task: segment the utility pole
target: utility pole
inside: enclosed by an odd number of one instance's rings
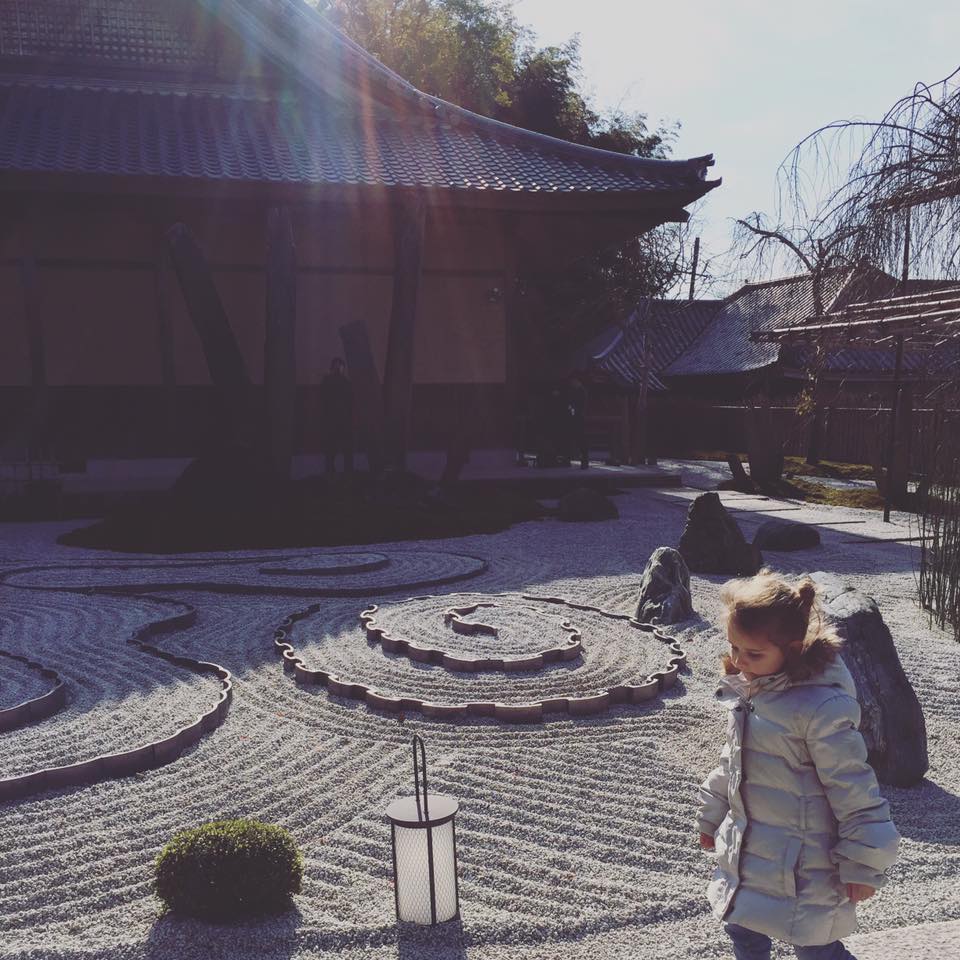
[[[700,238],[696,237],[694,241],[694,246],[691,273],[688,299],[693,301],[694,297],[696,276],[697,272],[700,248]]]

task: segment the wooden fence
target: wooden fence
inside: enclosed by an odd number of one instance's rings
[[[707,405],[672,401],[651,407],[651,426],[657,453],[668,456],[688,456],[699,451],[746,452],[751,413],[748,407],[732,405]],[[825,407],[819,459],[853,463],[872,464],[881,452],[885,452],[889,428],[889,409],[865,407]],[[935,411],[921,408],[913,411],[908,433],[911,473],[922,473],[925,453],[921,438],[931,438],[935,415],[941,417],[940,430],[960,432],[960,410]],[[799,414],[794,407],[772,407],[773,432],[782,440],[785,455],[807,457],[814,418],[809,414]]]

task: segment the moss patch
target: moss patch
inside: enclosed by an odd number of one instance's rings
[[[873,468],[869,465],[823,460],[815,465],[809,465],[802,457],[788,456],[785,460],[784,470],[786,475],[821,477],[837,479],[853,479],[874,480]]]

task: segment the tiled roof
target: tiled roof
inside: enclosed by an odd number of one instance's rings
[[[0,0],[0,56],[88,59],[121,63],[141,63],[196,66],[210,63],[209,58],[198,45],[192,44],[170,16],[164,15],[151,0]]]
[[[637,163],[629,166],[601,162],[590,164],[561,152],[499,138],[484,129],[452,132],[441,124],[422,121],[400,122],[382,115],[375,124],[345,115],[339,104],[281,102],[239,90],[203,88],[186,93],[158,85],[0,79],[0,170],[141,175],[318,184],[373,184],[386,186],[464,188],[511,192],[665,192],[691,190],[697,178],[686,164]]]
[[[713,321],[689,347],[662,372],[668,377],[738,374],[770,366],[778,361],[781,349],[778,344],[751,342],[751,332],[759,330],[770,330],[800,323],[814,314],[813,282],[809,274],[760,283],[746,285],[727,299]],[[822,302],[825,310],[834,309],[861,298],[868,284],[876,284],[881,277],[890,283],[881,293],[888,293],[894,281],[875,271],[834,270],[825,273],[822,282]]]
[[[579,146],[489,120],[420,93],[393,74],[299,0],[182,0],[223,18],[287,78],[279,94],[266,85],[252,91],[182,71],[178,76],[146,69],[152,57],[179,56],[175,31],[167,35],[150,19],[140,40],[131,17],[111,21],[92,19],[97,28],[70,41],[64,55],[115,42],[126,50],[141,42],[140,70],[68,70],[62,62],[38,75],[0,74],[0,171],[155,176],[313,185],[350,184],[496,192],[504,194],[651,195],[666,218],[716,185],[704,181],[710,158],[681,161],[647,160]],[[115,6],[111,0],[29,0],[44,9],[60,10],[65,4],[104,11]],[[117,10],[163,10],[156,0],[118,0]],[[29,32],[33,50],[63,33],[55,23],[44,40],[40,27]],[[0,0],[5,10],[22,7],[28,0]]]
[[[654,299],[642,301],[630,316],[625,326],[611,328],[592,340],[586,349],[588,355],[583,358],[593,373],[624,387],[635,388],[642,386],[646,350],[644,332],[648,330],[651,342],[651,367],[648,388],[658,393],[667,389],[659,376],[714,319],[723,302],[718,300],[670,300]]]

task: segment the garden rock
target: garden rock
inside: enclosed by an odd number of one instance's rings
[[[285,486],[273,471],[266,457],[256,450],[238,444],[219,447],[201,455],[189,464],[175,482],[171,490],[172,501],[181,509],[220,513],[238,513],[261,508]]]
[[[716,493],[708,492],[696,498],[689,509],[685,528],[681,537],[678,549],[690,570],[699,573],[747,576],[755,574],[762,566],[762,556],[758,547],[747,543],[736,523],[724,507]]]
[[[829,574],[818,572],[811,576],[821,589],[825,614],[844,640],[842,656],[855,681],[862,714],[860,729],[868,748],[868,759],[881,782],[898,786],[913,786],[922,779],[928,768],[926,728],[921,705],[903,670],[891,635],[874,600]]]
[[[574,490],[561,498],[558,505],[558,515],[561,520],[572,522],[617,519],[619,515],[616,505],[605,495],[593,489],[582,487]]]
[[[643,572],[635,617],[641,622],[660,624],[674,624],[693,616],[689,571],[680,553],[671,547],[659,547],[653,552]]]
[[[819,546],[821,542],[820,535],[816,528],[805,524],[778,520],[769,520],[762,523],[758,529],[752,543],[758,548],[779,551],[789,551],[805,549]]]

